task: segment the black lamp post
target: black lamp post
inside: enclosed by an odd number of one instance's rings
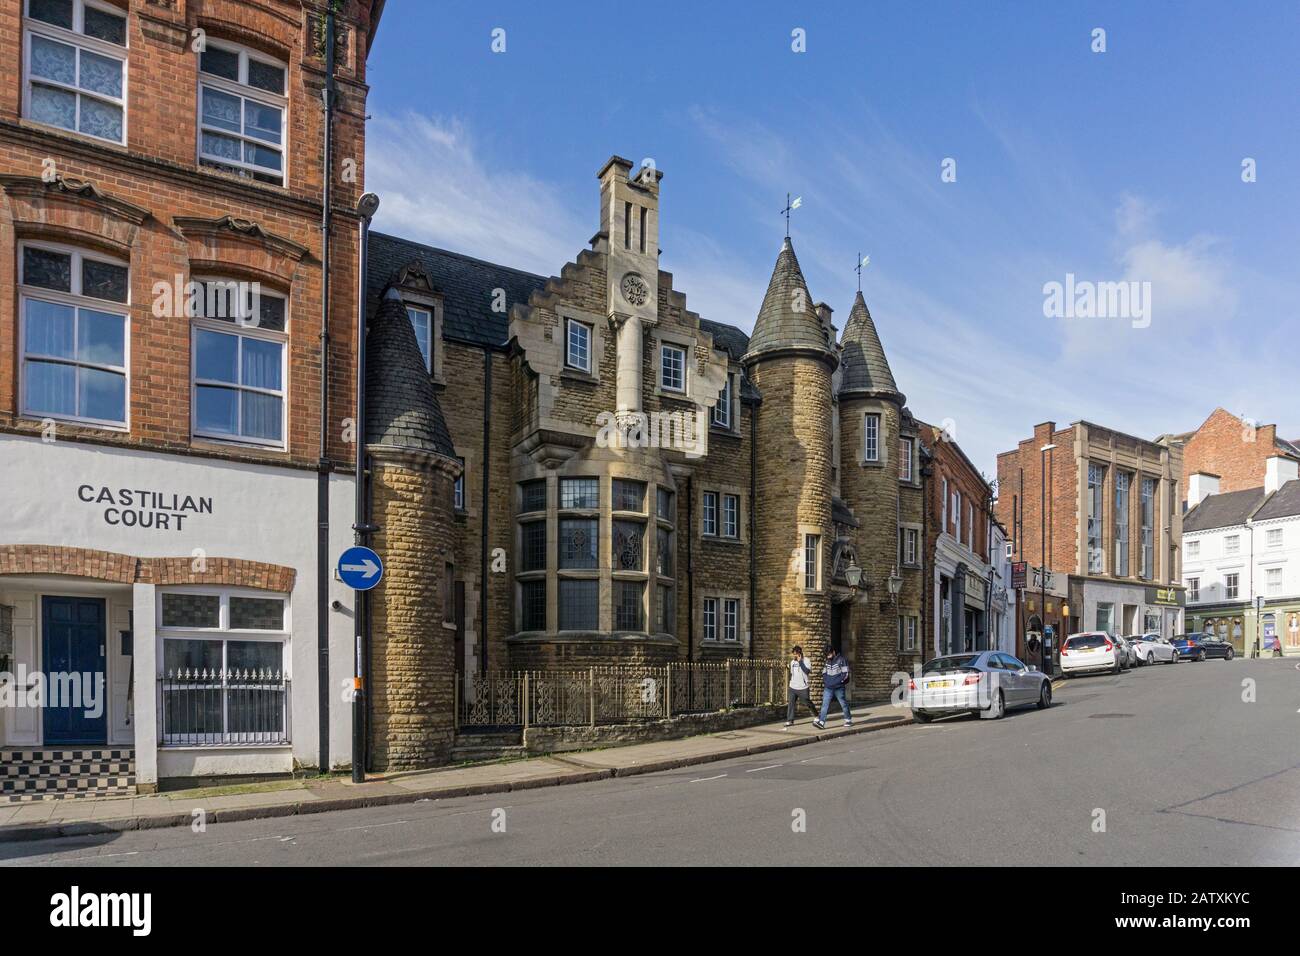
[[[367,519],[365,484],[366,407],[365,403],[366,381],[366,318],[368,233],[372,219],[379,207],[379,197],[373,193],[365,193],[358,202],[357,211],[360,217],[359,263],[358,275],[356,345],[356,419],[354,423],[355,450],[356,454],[354,520],[354,544],[365,545],[372,531],[377,530]],[[369,640],[368,592],[358,590],[355,594],[354,615],[355,639],[352,709],[352,782],[364,783],[366,770],[365,695],[365,663]]]

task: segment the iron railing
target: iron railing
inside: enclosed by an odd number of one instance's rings
[[[159,739],[162,744],[178,746],[204,746],[290,743],[290,681],[281,672],[262,669],[180,669],[168,671],[159,681]]]
[[[457,727],[589,726],[669,719],[676,716],[784,704],[789,666],[784,662],[739,660],[716,663],[670,664],[656,667],[629,665],[499,672],[487,675],[467,675],[456,683]]]

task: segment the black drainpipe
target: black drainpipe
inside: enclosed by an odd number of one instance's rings
[[[487,674],[488,622],[489,519],[490,453],[492,394],[492,348],[484,348],[484,355],[482,479],[480,505],[481,520],[480,569],[479,661],[481,674]]]
[[[923,625],[920,629],[922,667],[926,663],[928,645],[933,636],[935,606],[931,605],[932,599],[931,590],[933,583],[933,560],[927,569],[926,558],[929,552],[928,543],[928,532],[930,497],[932,491],[933,465],[924,465],[921,470],[922,486],[923,523],[921,541],[922,605]]]
[[[754,646],[756,642],[757,622],[756,591],[757,586],[756,567],[756,512],[757,508],[756,489],[757,445],[757,403],[750,405],[751,421],[751,440],[749,504],[749,587],[750,621],[749,659],[754,659]]]
[[[321,227],[322,244],[320,410],[320,444],[318,466],[317,614],[318,626],[318,705],[319,772],[329,772],[329,709],[331,694],[329,667],[329,585],[330,581],[329,488],[331,465],[328,455],[329,414],[328,395],[329,351],[331,201],[332,163],[332,127],[335,61],[335,18],[332,6],[326,12],[325,86],[323,93],[324,122],[322,210]]]
[[[688,663],[693,662],[694,636],[693,567],[694,536],[693,505],[693,477],[688,476],[686,484],[688,524],[685,538],[687,545],[688,625]]]

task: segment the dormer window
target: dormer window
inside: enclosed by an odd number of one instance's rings
[[[231,44],[209,40],[200,57],[199,164],[204,165],[276,185],[284,185],[287,100],[286,90],[287,66],[266,56]]]
[[[427,370],[432,371],[433,365],[432,340],[432,330],[433,324],[431,312],[427,309],[408,306],[406,310],[408,318],[411,322],[419,348]]]
[[[84,0],[26,0],[23,114],[36,122],[119,144],[125,144],[127,17],[115,7]]]

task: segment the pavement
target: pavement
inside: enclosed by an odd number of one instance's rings
[[[35,840],[172,827],[193,827],[197,819],[206,824],[225,823],[520,791],[666,771],[711,762],[745,757],[910,724],[910,711],[884,703],[853,706],[854,726],[842,727],[835,706],[824,730],[815,729],[806,716],[788,730],[782,722],[674,740],[645,743],[504,762],[384,775],[373,775],[362,785],[348,779],[331,777],[240,788],[244,792],[179,791],[132,797],[83,798],[0,805],[0,841]]]

